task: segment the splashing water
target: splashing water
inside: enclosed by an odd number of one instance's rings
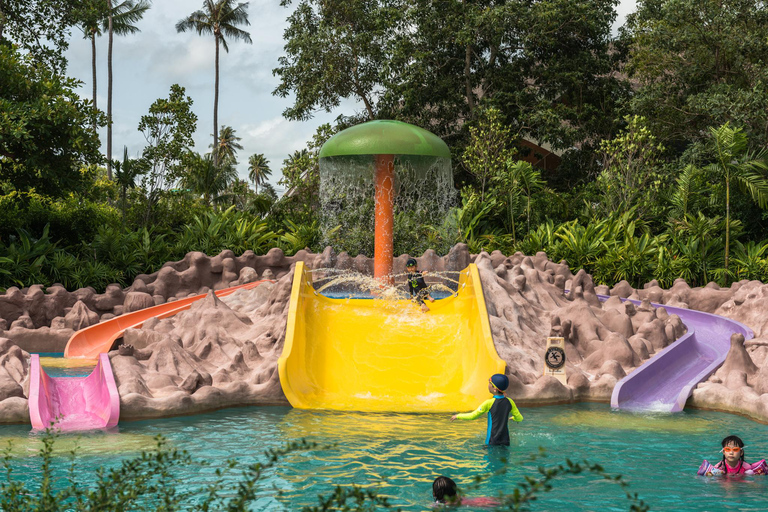
[[[374,183],[375,159],[374,155],[348,155],[322,158],[319,165],[320,175],[321,226],[324,244],[355,254],[360,253],[373,256],[373,246],[375,191]],[[450,158],[406,155],[396,155],[394,163],[395,182],[394,187],[395,196],[394,203],[395,225],[393,230],[396,247],[402,245],[410,248],[421,243],[438,243],[434,240],[425,240],[421,233],[415,231],[424,226],[441,226],[449,209],[456,204],[456,192],[454,188]]]
[[[411,298],[405,281],[405,273],[391,275],[395,284],[391,285],[373,277],[350,270],[342,270],[330,268],[322,268],[311,271],[316,292],[334,298],[373,298],[390,301],[407,300]],[[454,294],[458,288],[458,280],[448,276],[457,274],[457,272],[446,271],[448,272],[424,272],[423,274],[428,285],[427,291],[435,298],[445,297]]]
[[[351,296],[371,295],[377,298],[388,300],[398,300],[407,299],[408,296],[401,287],[386,284],[379,280],[356,272],[348,272],[333,278],[329,281],[316,289],[318,293],[340,292],[347,293]]]

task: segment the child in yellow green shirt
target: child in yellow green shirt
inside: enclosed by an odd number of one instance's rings
[[[482,414],[487,414],[487,428],[486,445],[503,445],[508,446],[510,443],[509,438],[508,421],[511,413],[513,421],[518,422],[523,421],[523,417],[516,406],[513,400],[505,396],[504,392],[509,385],[509,379],[503,374],[494,374],[489,380],[488,391],[494,396],[484,402],[473,412],[456,414],[451,417],[451,422],[457,419],[466,420],[473,420],[479,418]]]

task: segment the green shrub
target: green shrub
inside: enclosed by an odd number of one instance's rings
[[[191,251],[200,251],[212,256],[228,248],[239,255],[249,249],[258,254],[263,254],[270,248],[278,235],[268,229],[267,223],[251,215],[237,211],[233,206],[222,212],[210,211],[202,215],[195,215],[192,222],[186,225],[177,239],[174,250],[177,255],[183,255]]]
[[[82,241],[90,241],[95,235],[100,227],[106,225],[117,225],[120,221],[118,210],[105,203],[98,202],[78,196],[70,195],[58,199],[54,199],[31,192],[27,193],[14,192],[0,196],[0,241],[7,240],[15,235],[20,228],[32,236],[40,236],[47,225],[53,239],[57,241],[60,247],[78,246]]]

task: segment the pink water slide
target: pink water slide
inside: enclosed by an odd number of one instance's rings
[[[64,431],[76,431],[100,429],[106,429],[116,426],[119,420],[120,400],[107,353],[101,353],[92,373],[86,377],[51,377],[41,368],[39,354],[32,354],[30,363],[29,411],[33,429],[44,429],[50,427]]]
[[[190,308],[193,303],[204,298],[206,293],[125,314],[78,331],[71,337],[66,346],[64,356],[92,359],[97,359],[97,364],[93,372],[87,377],[51,377],[41,368],[39,354],[32,354],[30,363],[29,411],[33,429],[44,429],[52,426],[63,431],[76,431],[111,428],[117,425],[119,418],[120,400],[110,362],[107,353],[128,328],[139,328],[149,318],[167,318]],[[215,292],[218,297],[227,296],[240,289],[251,289],[264,282],[263,280],[229,288]]]

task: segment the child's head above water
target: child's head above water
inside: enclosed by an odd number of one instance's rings
[[[727,462],[729,466],[734,467],[739,461],[744,462],[744,443],[738,436],[732,435],[724,438],[721,443],[723,456],[723,461]]]
[[[444,476],[438,476],[433,483],[433,497],[436,502],[442,503],[454,501],[457,495],[457,485],[451,478]]]
[[[506,390],[509,385],[509,379],[506,375],[500,374],[494,374],[489,380],[489,392],[493,394],[502,394]]]
[[[415,271],[417,267],[417,260],[414,258],[409,258],[406,263],[406,269],[409,271]]]

